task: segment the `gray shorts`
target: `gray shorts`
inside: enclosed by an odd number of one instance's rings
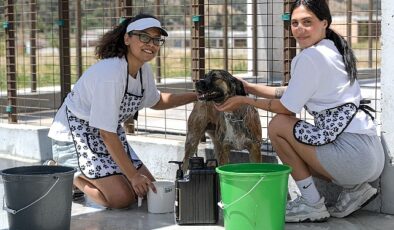
[[[380,175],[384,166],[384,152],[379,136],[371,136],[360,134],[348,133],[344,132],[338,136],[338,137],[334,142],[321,146],[317,146],[316,149],[317,158],[326,170],[334,179],[334,183],[344,187],[352,187],[355,185],[365,182],[371,182],[377,179]]]

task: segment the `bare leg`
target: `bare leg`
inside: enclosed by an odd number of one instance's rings
[[[125,208],[136,202],[136,196],[134,191],[131,186],[130,182],[122,175],[115,175],[111,176],[93,180],[85,177],[84,176],[80,176],[74,179],[74,185],[82,191],[91,199],[95,202],[106,207],[113,208]],[[152,182],[155,180],[144,164],[138,171],[149,178]]]
[[[305,179],[311,175],[310,167],[313,171],[325,178],[332,180],[331,175],[325,170],[317,159],[315,147],[298,142],[293,135],[293,128],[298,119],[295,117],[279,114],[271,120],[268,129],[269,136],[273,147],[277,153],[282,162],[289,165],[293,168],[292,175],[296,181]]]
[[[322,166],[318,160],[316,154],[316,147],[301,143],[296,140],[293,134],[293,128],[298,119],[294,117],[281,114],[277,114],[271,121],[268,128],[269,136],[273,146],[282,162],[289,165],[293,168],[292,175],[301,193],[301,197],[289,202],[286,207],[286,222],[299,222],[308,220],[313,222],[326,220],[330,215],[328,212],[324,203],[324,198],[321,197],[311,177],[311,169],[318,174],[331,180],[332,178],[326,170]]]

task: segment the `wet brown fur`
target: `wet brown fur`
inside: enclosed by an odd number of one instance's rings
[[[214,146],[214,154],[220,165],[229,163],[229,156],[230,150],[242,150],[247,149],[249,153],[250,162],[261,162],[261,156],[260,149],[262,140],[261,125],[258,112],[254,107],[248,105],[244,105],[231,113],[219,112],[214,107],[214,103],[222,103],[230,97],[236,95],[245,95],[242,83],[226,71],[220,70],[213,70],[206,74],[204,79],[196,83],[196,90],[201,94],[205,93],[214,87],[218,91],[222,91],[222,97],[218,99],[201,100],[196,103],[188,119],[188,129],[185,146],[185,155],[183,161],[183,167],[185,170],[188,166],[188,159],[196,154],[198,145],[202,137],[207,133],[211,139]]]

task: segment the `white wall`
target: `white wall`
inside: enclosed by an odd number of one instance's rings
[[[52,156],[51,140],[47,136],[49,129],[48,127],[26,125],[20,124],[0,124],[0,155],[8,158],[12,158],[19,159],[25,161],[43,161],[51,158]]]
[[[394,153],[394,119],[392,118],[394,110],[394,75],[393,77],[394,69],[394,24],[394,1],[390,0],[382,0],[382,35],[381,39],[382,51],[381,75],[382,109],[382,113],[381,117],[382,123],[382,135],[385,141],[386,145],[384,146],[387,154],[385,169],[382,176],[381,186],[382,204],[382,212],[394,214],[394,179],[393,181],[394,173],[394,167],[391,161],[392,153]]]

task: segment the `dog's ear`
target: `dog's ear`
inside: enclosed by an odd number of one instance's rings
[[[236,90],[236,95],[246,96],[248,94],[245,91],[244,87],[241,81],[234,77],[235,81],[235,85],[236,89],[235,92]]]
[[[233,93],[234,91],[236,95],[246,96],[247,95],[245,91],[244,87],[241,81],[239,80],[231,74],[229,72],[222,70],[221,73],[223,76],[231,82],[232,82],[231,86],[234,87]]]

